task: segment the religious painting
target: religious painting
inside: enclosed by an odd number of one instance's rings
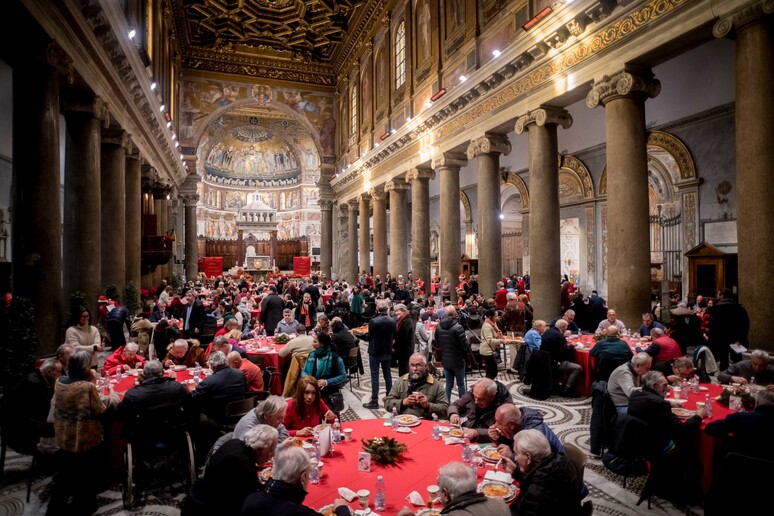
[[[416,15],[417,39],[418,43],[417,48],[417,64],[422,64],[431,57],[431,38],[432,26],[431,5],[430,7],[431,0],[418,0],[416,6]]]
[[[246,204],[246,199],[244,195],[240,192],[229,191],[225,193],[225,199],[224,208],[231,209],[238,209],[242,207]]]
[[[385,43],[381,43],[378,47],[375,53],[374,65],[375,87],[377,92],[385,92],[375,96],[375,107],[377,110],[382,108],[385,106],[389,96],[385,93],[389,91],[387,64],[387,55],[385,48]]]
[[[447,16],[447,27],[449,27],[448,34],[464,24],[466,13],[466,0],[447,0],[447,5],[448,9]]]
[[[272,90],[270,86],[256,84],[252,86],[251,93],[253,99],[258,102],[259,105],[264,106],[270,103],[272,99]]]
[[[326,114],[320,129],[320,146],[324,155],[327,156],[335,156],[335,145],[336,123],[335,119],[330,114]]]
[[[364,133],[370,128],[372,106],[371,105],[372,94],[371,89],[371,64],[370,57],[366,57],[361,64],[360,89],[361,111],[361,128]]]

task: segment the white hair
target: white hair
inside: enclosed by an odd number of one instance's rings
[[[128,351],[132,351],[137,352],[139,349],[139,345],[135,342],[129,342],[125,344],[124,349]]]
[[[530,454],[532,458],[535,462],[540,463],[544,461],[550,457],[552,453],[550,443],[543,433],[536,429],[520,430],[514,437],[514,448],[516,448],[523,454]]]
[[[271,475],[273,479],[283,481],[295,485],[300,484],[300,479],[303,473],[309,470],[311,463],[309,456],[303,449],[295,446],[283,446],[278,449],[272,469]]]
[[[287,405],[287,401],[282,396],[274,395],[270,395],[256,406],[255,413],[259,421],[265,421],[268,417],[278,413],[282,410],[286,409]]]
[[[453,500],[464,494],[476,491],[477,483],[476,474],[466,465],[460,462],[451,462],[440,468],[438,480],[439,488],[447,490],[450,499]]]
[[[146,379],[158,378],[163,376],[163,366],[159,360],[148,360],[145,364],[143,368],[143,374]]]
[[[225,354],[221,351],[212,351],[209,357],[209,361],[210,367],[214,370],[219,369],[227,365],[227,359]]]
[[[183,347],[187,348],[189,344],[188,343],[186,340],[182,339],[177,339],[176,341],[175,339],[173,346],[176,347]]]

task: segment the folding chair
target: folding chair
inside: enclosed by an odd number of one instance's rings
[[[360,350],[359,346],[356,346],[352,348],[351,347],[348,358],[347,375],[350,380],[350,389],[353,393],[351,379],[354,374],[355,379],[356,377],[358,388],[359,386],[359,364]]]

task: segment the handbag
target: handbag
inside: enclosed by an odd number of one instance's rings
[[[341,413],[344,409],[344,402],[343,395],[339,390],[330,394],[325,401],[328,406],[333,412],[337,414]]]

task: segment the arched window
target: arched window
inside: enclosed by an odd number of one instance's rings
[[[394,49],[395,65],[395,85],[396,89],[400,88],[406,81],[406,41],[405,22],[401,21],[395,36],[395,45]]]
[[[353,85],[351,92],[351,134],[357,134],[357,118],[358,100],[358,96],[357,94],[358,90],[357,85]]]

